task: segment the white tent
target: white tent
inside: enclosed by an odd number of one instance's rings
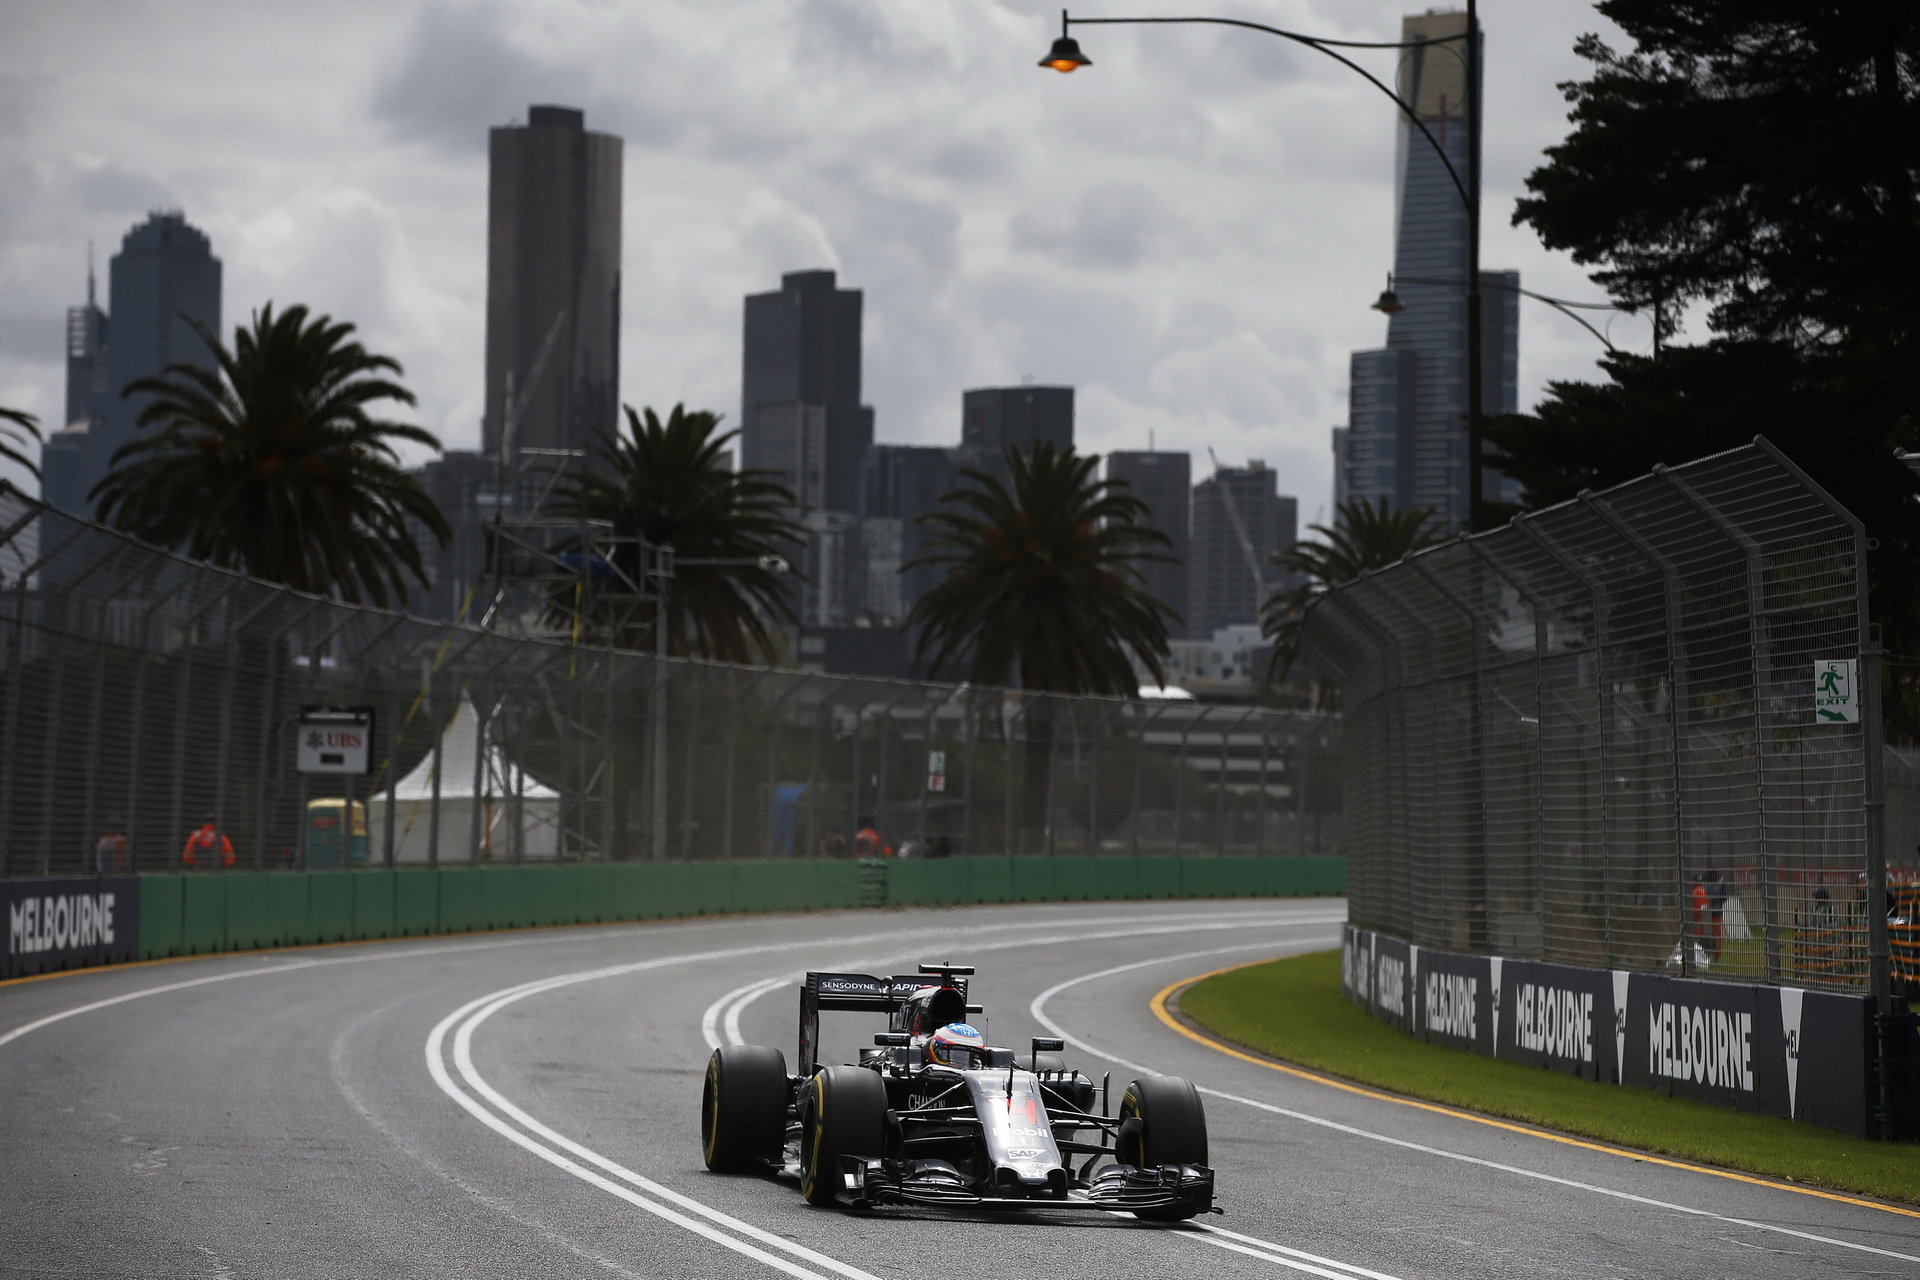
[[[463,863],[480,858],[500,861],[555,858],[559,850],[560,806],[559,794],[508,760],[497,744],[488,742],[484,767],[478,767],[479,718],[472,703],[463,697],[436,750],[423,757],[415,769],[391,789],[378,790],[368,801],[368,846],[374,861],[380,861],[386,847],[389,814],[392,810],[394,859],[400,863],[427,863],[436,851],[441,863]],[[437,828],[434,819],[436,758],[439,772]]]

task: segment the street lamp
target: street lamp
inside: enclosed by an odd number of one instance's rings
[[[1466,268],[1464,282],[1466,305],[1466,415],[1468,480],[1467,530],[1478,529],[1482,491],[1482,433],[1483,421],[1480,253],[1480,194],[1481,158],[1479,60],[1477,0],[1466,0],[1465,49],[1461,55],[1465,71],[1468,122],[1467,173],[1463,176],[1413,106],[1366,69],[1337,51],[1341,49],[1405,49],[1452,45],[1462,37],[1390,42],[1368,42],[1325,39],[1250,21],[1213,17],[1071,18],[1068,11],[1062,10],[1062,32],[1038,66],[1065,74],[1092,64],[1069,33],[1073,25],[1148,25],[1201,24],[1230,26],[1259,31],[1295,42],[1331,58],[1355,72],[1393,101],[1437,155],[1463,205],[1468,223]]]
[[[1482,281],[1483,287],[1509,292],[1542,302],[1563,313],[1587,330],[1611,352],[1618,350],[1607,336],[1585,318],[1577,313],[1576,309],[1618,312],[1621,308],[1605,303],[1583,302],[1557,298],[1498,281]],[[1390,317],[1407,309],[1394,288],[1395,276],[1389,272],[1386,287],[1370,307]],[[1461,281],[1404,276],[1398,277],[1402,283],[1438,286],[1458,286]]]

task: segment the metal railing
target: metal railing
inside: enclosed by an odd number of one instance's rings
[[[235,866],[253,868],[531,861],[850,856],[858,821],[871,818],[886,845],[924,856],[991,854],[1271,855],[1334,852],[1340,801],[1331,717],[1186,702],[1067,697],[681,661],[338,604],[191,562],[0,489],[0,875],[64,874],[118,864],[142,871],[179,868],[187,833],[212,818],[233,845]],[[371,772],[362,777],[301,773],[295,763],[303,708],[371,708],[376,728]]]
[[[1606,967],[1884,992],[1887,966],[1877,649],[1867,624],[1863,532],[1855,520],[1762,439],[1756,443],[1520,518],[1504,528],[1443,544],[1328,593],[1308,615],[1302,651],[1342,683],[1351,920],[1426,947]],[[1826,680],[1827,711],[1816,708],[1816,666]],[[1834,698],[1849,675],[1854,701]]]

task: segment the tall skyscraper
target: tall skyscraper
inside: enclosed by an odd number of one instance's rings
[[[1106,455],[1106,479],[1126,482],[1129,493],[1145,502],[1149,511],[1143,522],[1168,535],[1173,545],[1165,550],[1171,562],[1148,562],[1141,565],[1147,591],[1180,615],[1181,621],[1169,625],[1169,634],[1175,638],[1189,634],[1186,622],[1189,607],[1190,547],[1191,458],[1186,452],[1115,450]]]
[[[875,444],[868,454],[862,510],[870,517],[891,519],[898,523],[899,559],[898,610],[903,618],[919,598],[945,578],[946,568],[935,565],[908,566],[927,554],[933,530],[918,521],[920,515],[938,509],[943,496],[962,487],[961,470],[982,467],[987,459],[976,451],[946,446]]]
[[[1022,386],[968,390],[963,393],[963,446],[978,450],[997,460],[1008,446],[1025,449],[1042,440],[1064,450],[1073,446],[1074,389],[1069,386]]]
[[[1213,475],[1194,487],[1192,495],[1188,635],[1204,639],[1220,628],[1257,622],[1261,603],[1288,582],[1284,573],[1272,563],[1272,553],[1292,544],[1297,538],[1297,498],[1278,494],[1277,474],[1255,459],[1244,468],[1218,467]]]
[[[127,233],[109,268],[110,342],[107,317],[93,304],[91,283],[87,306],[70,309],[68,319],[68,428],[55,436],[51,471],[46,474],[42,490],[55,505],[90,516],[94,506],[85,496],[109,470],[114,452],[137,437],[137,417],[150,397],[121,398],[121,392],[132,380],[157,375],[174,363],[213,364],[213,357],[191,322],[197,321],[220,338],[222,263],[211,254],[208,238],[177,211],[157,211]]]
[[[780,291],[745,298],[741,426],[742,460],[745,469],[773,471],[794,491],[802,509],[849,512],[859,511],[863,468],[873,440],[873,410],[861,403],[861,331],[863,298],[862,291],[838,288],[832,270],[810,270],[784,274]]]
[[[600,434],[614,431],[618,425],[622,169],[622,139],[586,130],[581,110],[538,104],[529,108],[527,124],[490,129],[488,280],[483,451],[496,456],[526,449],[587,449]]]
[[[1348,424],[1335,432],[1335,501],[1386,499],[1395,508],[1429,507],[1453,527],[1464,523],[1468,499],[1465,274],[1471,225],[1465,205],[1436,148],[1402,116],[1398,152],[1394,287],[1405,309],[1389,318],[1386,347],[1352,354]],[[1463,183],[1469,182],[1469,129],[1481,129],[1481,121],[1467,119],[1467,77],[1457,42],[1404,50],[1397,92],[1414,110]],[[1517,407],[1518,274],[1482,271],[1482,412],[1489,417]],[[1403,40],[1441,40],[1466,34],[1466,15],[1461,12],[1432,12],[1403,19]],[[1488,499],[1501,496],[1496,481],[1483,486]]]
[[[79,511],[85,506],[85,490],[81,486],[81,470],[85,465],[85,450],[94,425],[105,416],[108,393],[107,349],[108,315],[97,305],[94,272],[89,254],[86,304],[67,309],[66,336],[67,374],[63,424],[46,438],[41,460],[42,498],[53,506],[68,511]]]

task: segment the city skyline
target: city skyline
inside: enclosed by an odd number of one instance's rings
[[[396,356],[421,401],[416,419],[453,448],[477,448],[483,399],[487,130],[524,119],[528,102],[566,102],[627,143],[621,403],[714,408],[737,426],[738,299],[790,270],[832,269],[867,295],[867,388],[879,440],[912,444],[951,440],[953,399],[966,388],[1036,382],[1077,387],[1081,448],[1215,450],[1226,460],[1265,457],[1301,499],[1302,523],[1324,518],[1332,485],[1327,429],[1345,419],[1347,352],[1379,343],[1380,318],[1366,309],[1391,264],[1393,124],[1377,91],[1325,58],[1247,32],[1101,30],[1087,45],[1097,69],[1068,79],[1032,67],[1057,23],[1057,8],[998,3],[966,11],[906,4],[740,5],[754,75],[720,95],[691,93],[681,71],[633,86],[631,50],[713,76],[704,9],[667,3],[620,16],[531,7],[345,6],[321,42],[301,19],[216,5],[217,41],[138,17],[101,25],[55,10],[21,9],[0,72],[12,72],[23,126],[0,149],[41,180],[0,193],[11,235],[0,251],[0,400],[62,426],[62,314],[83,295],[86,239],[105,241],[157,206],[184,205],[227,260],[226,327],[266,303],[302,303],[356,324],[369,347]],[[1592,297],[1578,270],[1504,224],[1521,178],[1566,131],[1555,82],[1582,74],[1572,39],[1605,24],[1583,4],[1488,10],[1487,262],[1522,269],[1531,288]],[[1523,310],[1522,406],[1548,378],[1591,377],[1595,343],[1544,308]],[[1346,38],[1393,39],[1410,5],[1218,5],[1220,12]],[[248,49],[288,92],[269,96],[210,73]],[[242,95],[304,101],[296,111],[228,109]],[[216,117],[223,131],[217,152],[199,144]],[[347,62],[329,52],[361,37]],[[329,109],[308,109],[323,85]]]

